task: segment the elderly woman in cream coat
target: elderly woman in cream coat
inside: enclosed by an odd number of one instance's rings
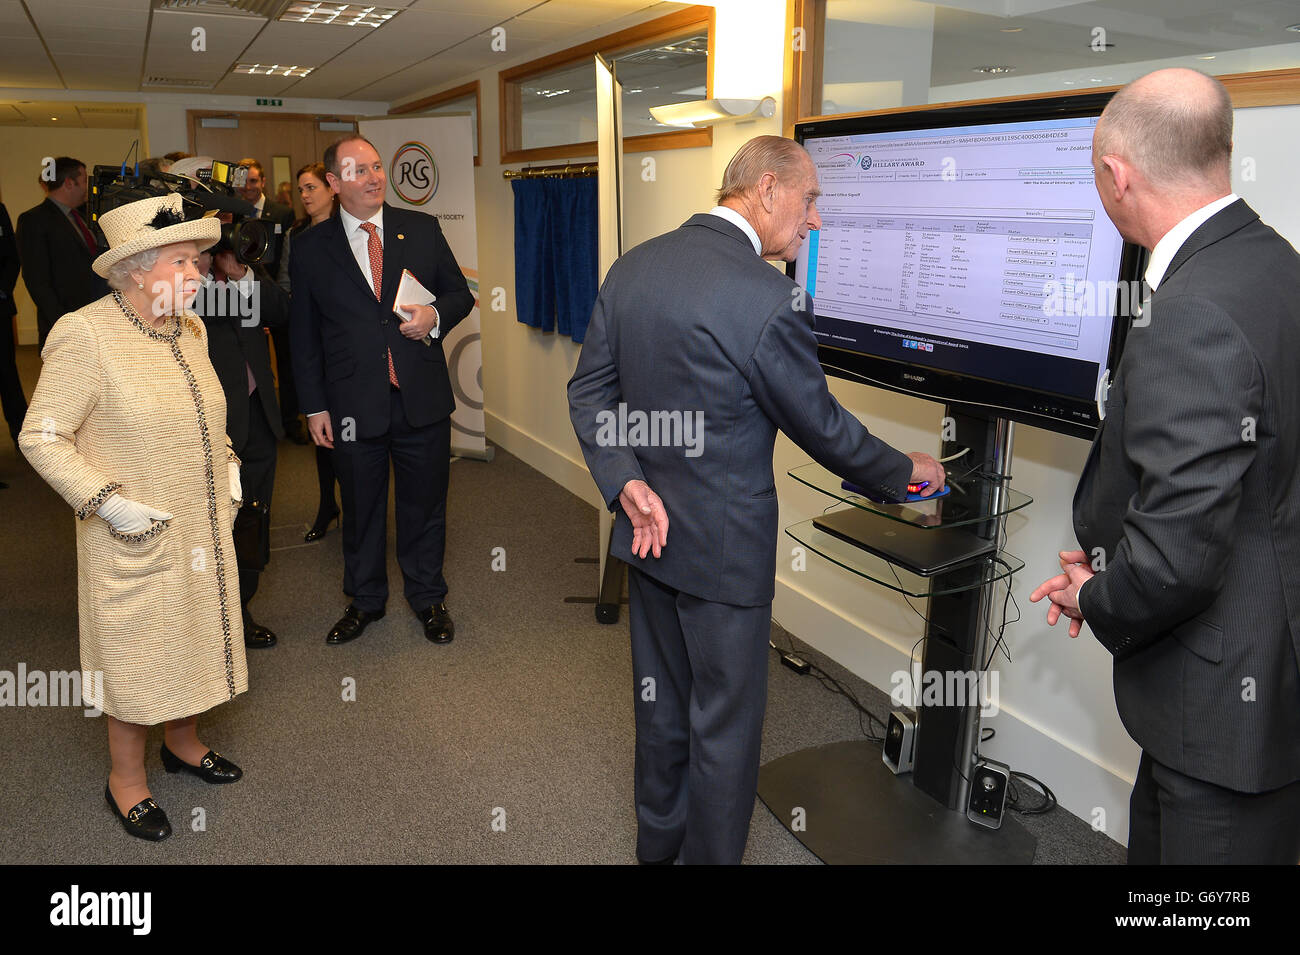
[[[152,800],[144,767],[148,726],[165,722],[162,762],[169,773],[186,771],[212,783],[235,782],[241,769],[199,741],[195,716],[248,689],[232,523],[240,498],[238,463],[223,432],[226,416],[223,392],[210,363],[203,323],[186,308],[199,289],[198,253],[220,238],[220,222],[210,218],[184,222],[181,197],[173,195],[124,204],[99,218],[111,246],[92,266],[116,291],[58,320],[42,352],[43,367],[19,440],[23,454],[75,512],[81,666],[84,671],[103,673],[102,698],[91,701],[107,714],[111,769],[104,796],[129,834],[157,841],[171,834],[165,812]]]

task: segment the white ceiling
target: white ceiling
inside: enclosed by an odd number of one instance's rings
[[[654,7],[663,15],[686,5],[645,0],[379,0],[400,12],[379,28],[288,22],[236,9],[236,0],[174,0],[163,10],[163,0],[0,0],[0,87],[110,91],[193,91],[228,95],[397,101],[490,65],[495,57],[508,64],[561,40]],[[232,73],[237,62],[313,67],[311,75],[300,78]],[[52,126],[45,104],[0,103],[0,124],[18,122],[23,114]],[[94,120],[64,103],[59,123],[95,125]],[[505,51],[492,50],[493,28],[505,28]],[[206,49],[194,50],[194,30],[201,29]],[[275,16],[290,4],[282,0],[272,8]]]

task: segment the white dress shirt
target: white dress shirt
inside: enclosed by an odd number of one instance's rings
[[[1151,254],[1145,276],[1147,282],[1152,291],[1158,287],[1175,255],[1187,240],[1204,222],[1239,198],[1235,193],[1231,193],[1204,206],[1185,217],[1159,240]]]
[[[756,254],[761,255],[761,243],[756,231],[743,215],[731,208],[719,205],[710,210],[709,214],[718,216],[730,222],[740,228],[750,240]]]

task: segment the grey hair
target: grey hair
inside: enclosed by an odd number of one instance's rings
[[[743,196],[758,184],[763,175],[770,172],[781,182],[787,182],[799,164],[800,156],[806,157],[806,152],[802,146],[790,139],[773,135],[763,135],[752,138],[741,147],[729,162],[724,173],[721,187],[716,191],[716,202],[720,204],[725,200]]]
[[[1110,100],[1098,122],[1095,147],[1098,155],[1115,154],[1128,159],[1148,180],[1158,185],[1174,186],[1230,179],[1233,118],[1231,98],[1221,81],[1197,71],[1179,70],[1180,77],[1164,75],[1157,84],[1144,77],[1121,88]]]
[[[108,267],[107,281],[110,287],[117,290],[124,290],[134,283],[130,273],[134,271],[149,271],[155,266],[161,251],[161,247],[155,247],[133,254],[122,259]]]

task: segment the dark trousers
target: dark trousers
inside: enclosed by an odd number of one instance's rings
[[[342,497],[342,537],[344,557],[344,590],[358,610],[374,613],[383,612],[387,598],[387,518],[390,459],[392,464],[396,514],[397,558],[404,578],[406,599],[415,612],[442,602],[448,591],[443,571],[446,503],[450,458],[450,417],[426,427],[412,428],[406,420],[400,390],[392,389],[389,433],[369,439],[341,440],[337,423],[332,458]]]
[[[638,825],[637,854],[644,861],[659,861],[675,855],[682,864],[738,864],[742,859],[754,803],[766,698],[771,606],[742,607],[706,601],[666,586],[634,568],[629,568],[630,621],[636,731],[634,791]]]
[[[294,431],[298,428],[299,406],[292,365],[290,334],[287,326],[271,329],[270,334],[274,344],[279,403],[282,421],[286,431]]]
[[[0,322],[0,405],[17,449],[17,434],[21,429],[27,409],[27,404],[16,365],[16,353],[12,317],[1,317]]]
[[[1293,866],[1300,862],[1300,781],[1270,792],[1256,794],[1237,792],[1192,778],[1154,761],[1144,750],[1130,802],[1129,864],[1276,864]]]
[[[277,457],[277,439],[268,421],[257,390],[247,398],[250,406],[248,436],[241,447],[234,449],[241,462],[240,477],[243,499],[247,503],[259,502],[271,506]],[[239,568],[241,603],[245,608],[258,589],[261,572]]]
[[[336,479],[332,456],[332,451],[328,448],[317,445],[315,449],[315,458],[319,489],[319,503],[316,521],[320,521],[323,516],[338,511],[334,490]]]

